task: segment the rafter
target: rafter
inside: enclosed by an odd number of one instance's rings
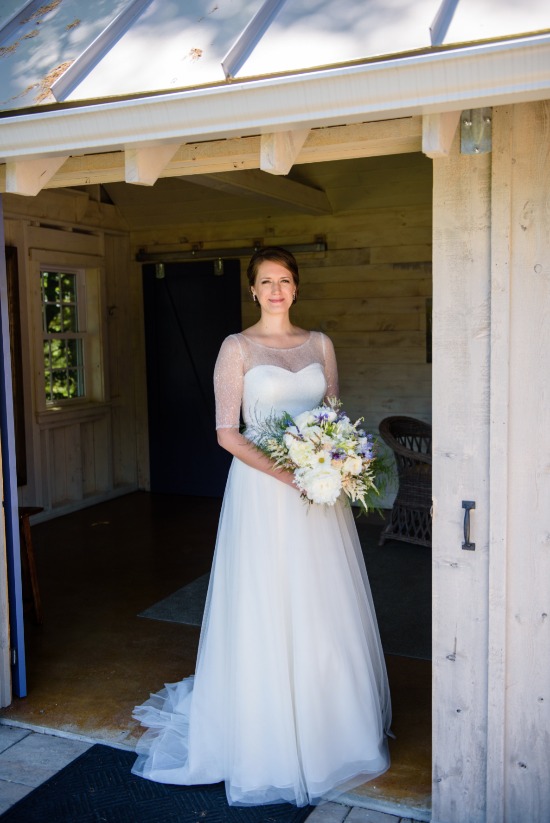
[[[457,111],[434,114],[423,115],[422,136],[422,152],[431,158],[435,158],[445,156],[449,154],[459,121],[461,112]]]
[[[68,157],[54,157],[52,158],[43,158],[32,160],[15,161],[6,163],[5,180],[5,192],[28,196],[35,196],[43,189],[66,161]]]
[[[334,160],[422,151],[422,117],[411,117],[399,119],[311,130],[304,145],[296,158],[296,163],[328,162]],[[256,136],[206,142],[183,144],[160,174],[160,178],[186,175],[207,174],[247,169],[256,169],[260,168],[261,138]],[[46,189],[124,181],[126,172],[125,153],[119,151],[70,157],[56,173],[43,185]],[[6,167],[0,165],[0,191],[6,191],[7,176]]]
[[[130,148],[125,151],[125,181],[128,183],[152,186],[158,179],[164,169],[176,154],[180,144],[169,144],[151,147],[137,148]]]
[[[186,176],[185,181],[204,186],[208,188],[239,196],[249,197],[279,206],[284,206],[309,214],[327,214],[333,212],[325,192],[285,178],[275,177],[259,170],[245,170],[245,171]]]
[[[284,175],[288,174],[295,162],[309,134],[309,129],[302,130],[270,133],[261,135],[260,158],[260,168],[264,171],[276,175]]]

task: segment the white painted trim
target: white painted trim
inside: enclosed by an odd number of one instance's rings
[[[550,33],[527,38],[404,57],[375,63],[341,66],[311,72],[237,82],[149,97],[8,116],[0,121],[0,161],[22,158],[110,151],[152,145],[160,141],[187,141],[220,139],[262,133],[354,123],[550,98]]]

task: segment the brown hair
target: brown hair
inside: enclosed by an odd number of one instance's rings
[[[259,267],[263,261],[272,261],[278,263],[288,270],[292,276],[296,287],[299,285],[299,276],[298,265],[294,256],[291,252],[281,247],[273,246],[267,246],[256,250],[252,256],[248,265],[247,274],[250,290],[254,286],[258,272]]]

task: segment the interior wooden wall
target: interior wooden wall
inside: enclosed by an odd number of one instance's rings
[[[376,430],[381,419],[389,414],[404,414],[431,420],[431,364],[426,361],[426,302],[431,296],[431,252],[432,188],[431,161],[419,153],[299,166],[292,169],[293,178],[326,191],[334,213],[315,216],[257,206],[254,217],[250,202],[218,192],[208,219],[193,216],[203,208],[201,199],[189,203],[189,193],[200,187],[181,186],[181,195],[171,181],[169,201],[160,198],[161,187],[150,195],[148,213],[144,215],[134,197],[124,202],[123,212],[132,229],[133,254],[140,248],[155,252],[188,249],[197,244],[203,249],[251,247],[255,239],[267,244],[285,245],[312,242],[319,234],[327,241],[327,253],[297,253],[301,276],[299,300],[293,310],[294,322],[307,328],[325,330],[335,344],[339,364],[342,400],[351,414],[364,416],[368,427]],[[253,324],[259,315],[249,296],[246,275],[248,256],[241,259],[243,327]]]
[[[136,335],[141,339],[133,300],[140,300],[131,278],[128,231],[116,208],[93,199],[93,192],[61,191],[44,192],[34,199],[7,195],[4,199],[6,244],[17,247],[24,384],[24,405],[27,460],[27,483],[19,488],[19,504],[43,506],[46,516],[62,513],[137,488],[136,397],[135,381],[139,378],[135,357]],[[77,403],[50,411],[40,407],[41,379],[35,375],[41,366],[41,326],[38,272],[41,261],[69,265],[84,261],[99,272],[94,290],[87,290],[88,299],[98,300],[102,347],[101,397],[90,403]]]
[[[137,487],[148,488],[148,445],[141,269],[135,258],[138,249],[168,251],[186,248],[252,247],[255,242],[284,245],[311,242],[319,235],[327,242],[327,253],[298,253],[301,274],[300,297],[293,314],[296,324],[328,332],[337,349],[343,403],[352,416],[364,416],[367,427],[376,431],[381,418],[394,413],[431,419],[431,366],[426,357],[426,301],[431,297],[431,162],[418,153],[305,165],[293,169],[293,179],[326,191],[333,213],[319,215],[303,214],[282,205],[270,206],[180,180],[162,180],[155,187],[106,186],[116,205],[101,202],[99,189],[46,191],[34,198],[5,195],[6,243],[18,247],[23,340],[25,415],[28,456],[28,484],[20,489],[20,503],[44,506],[48,515],[61,513]],[[46,248],[62,261],[64,254],[89,254],[101,271],[101,317],[104,357],[104,401],[56,413],[39,411],[35,373],[40,361],[40,311],[36,277],[40,249]],[[243,326],[256,322],[256,310],[249,297],[245,276],[248,255],[241,260]]]

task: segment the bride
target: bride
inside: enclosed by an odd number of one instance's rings
[[[337,367],[332,343],[322,332],[308,332],[291,324],[289,310],[298,297],[299,272],[294,256],[282,248],[270,247],[256,251],[247,267],[251,294],[261,311],[259,322],[223,341],[214,372],[218,442],[234,456],[226,486],[194,677],[168,685],[133,713],[148,729],[138,743],[134,773],[155,781],[183,785],[225,782],[228,801],[233,805],[255,805],[288,801],[300,806],[316,803],[383,773],[389,766],[387,739],[391,718],[389,689],[371,594],[352,512],[340,499],[334,506],[306,505],[289,472],[279,470],[238,431],[241,412],[246,425],[274,412],[296,414],[319,405],[324,397],[338,395]]]

